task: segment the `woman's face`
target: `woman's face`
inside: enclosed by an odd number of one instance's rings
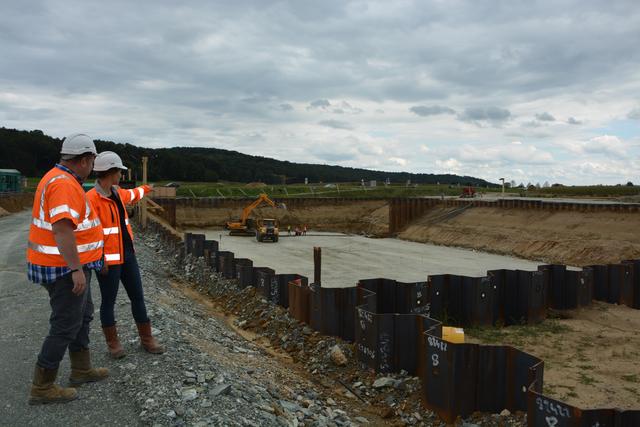
[[[111,181],[112,185],[119,185],[120,181],[122,177],[122,172],[120,169],[116,169],[111,176]]]

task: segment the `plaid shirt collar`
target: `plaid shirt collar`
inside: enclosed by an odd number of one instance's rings
[[[55,166],[57,168],[66,172],[70,174],[81,184],[83,183],[83,179],[73,171],[67,167],[63,165],[57,163]]]

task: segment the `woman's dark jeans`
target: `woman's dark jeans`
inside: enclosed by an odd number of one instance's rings
[[[107,275],[97,274],[102,298],[100,309],[100,316],[102,327],[110,327],[116,324],[114,308],[119,286],[121,281],[131,303],[131,309],[135,323],[144,323],[149,322],[145,305],[142,284],[139,269],[134,251],[125,251],[124,258],[124,263],[119,265],[110,265],[108,271]]]

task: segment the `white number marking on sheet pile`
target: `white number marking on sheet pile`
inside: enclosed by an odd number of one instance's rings
[[[428,337],[428,342],[430,346],[434,347],[444,352],[448,351],[447,350],[447,343],[435,337],[431,336]]]

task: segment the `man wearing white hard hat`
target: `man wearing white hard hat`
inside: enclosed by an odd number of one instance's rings
[[[103,232],[100,221],[85,195],[82,184],[91,172],[96,156],[96,150],[93,140],[85,134],[74,134],[65,138],[62,144],[60,162],[43,176],[36,190],[32,212],[27,253],[28,279],[41,285],[48,291],[52,313],[50,317],[50,329],[38,356],[29,400],[29,404],[61,403],[76,399],[77,393],[74,387],[63,388],[55,384],[59,365],[68,348],[71,365],[70,382],[72,386],[104,379],[108,376],[107,368],[92,368],[89,349],[89,331],[94,309],[90,288],[92,270],[101,270],[103,263]]]
[[[131,302],[131,311],[137,326],[143,348],[148,352],[158,354],[163,353],[164,349],[151,334],[151,326],[145,305],[142,284],[133,244],[133,235],[125,206],[137,202],[152,190],[146,185],[127,190],[119,187],[122,171],[127,170],[118,154],[107,150],[96,157],[94,169],[97,175],[96,186],[86,193],[103,225],[104,237],[104,257],[109,269],[98,277],[102,298],[100,315],[103,331],[110,354],[114,358],[124,357],[125,353],[117,334],[115,314],[115,303],[120,281],[123,285]]]

